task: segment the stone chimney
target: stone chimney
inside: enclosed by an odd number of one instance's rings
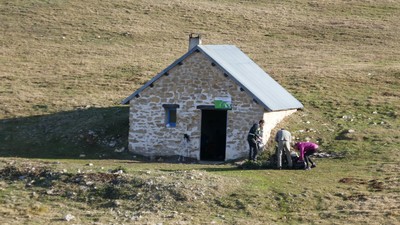
[[[201,40],[201,34],[197,34],[191,33],[189,36],[189,49],[188,49],[189,51],[193,48],[198,45],[201,45],[202,41]]]

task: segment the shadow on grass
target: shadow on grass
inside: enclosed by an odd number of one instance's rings
[[[123,159],[132,158],[127,149],[128,144],[129,116],[129,107],[123,106],[117,107],[80,109],[73,111],[63,112],[46,115],[0,120],[0,157],[12,157],[41,158],[58,159],[62,158],[73,159],[79,158],[86,159],[99,159],[103,158],[112,159]]]
[[[216,172],[233,171],[237,171],[242,170],[239,168],[234,166],[230,167],[220,167],[216,166],[218,167],[212,167],[196,168],[196,170],[200,170],[210,172]],[[184,168],[180,169],[161,169],[159,170],[165,172],[169,172],[186,171],[187,169],[187,168]]]

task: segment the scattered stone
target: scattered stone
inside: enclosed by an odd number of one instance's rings
[[[70,214],[67,214],[64,218],[65,220],[69,222],[70,221],[74,220],[75,218],[76,217]]]
[[[129,219],[132,221],[138,221],[140,218],[140,216],[133,216]]]
[[[113,173],[114,174],[123,174],[124,173],[123,170],[119,170]]]
[[[72,198],[76,197],[77,195],[77,193],[69,191],[66,193],[66,195],[67,197]]]
[[[115,147],[117,143],[116,141],[112,141],[108,144],[109,146],[110,147]]]
[[[121,206],[121,205],[120,201],[116,200],[112,201],[111,203],[113,207],[117,207]]]
[[[123,32],[122,35],[125,36],[131,36],[133,35],[129,32]]]
[[[230,186],[234,184],[230,180],[229,184],[220,181],[224,178],[202,171],[195,170],[181,171],[173,171],[143,170],[141,173],[134,176],[127,174],[120,175],[125,170],[120,167],[115,170],[116,174],[100,172],[90,172],[85,170],[82,174],[62,174],[60,170],[54,171],[39,165],[32,171],[32,165],[28,166],[8,166],[0,170],[0,176],[4,179],[24,183],[25,181],[19,181],[18,176],[27,176],[26,179],[38,181],[50,182],[55,185],[50,187],[39,182],[37,188],[38,194],[30,192],[29,197],[39,195],[33,198],[39,198],[43,196],[59,196],[79,200],[85,200],[91,202],[98,202],[105,206],[116,206],[110,211],[115,212],[119,209],[125,209],[125,204],[131,204],[140,209],[149,210],[149,216],[153,212],[166,213],[163,215],[169,215],[173,218],[179,215],[176,211],[168,213],[171,210],[175,210],[174,204],[179,204],[183,201],[195,201],[201,204],[205,204],[219,193],[218,190],[223,190],[228,185]],[[123,211],[116,215],[119,221],[123,216],[125,221],[138,221],[145,212],[141,210],[136,213]],[[60,219],[64,221],[74,221],[78,220],[78,214],[75,219],[71,211],[60,215]],[[0,187],[6,187],[8,183],[0,181]],[[233,185],[239,185],[238,181]],[[13,200],[12,195],[8,199]],[[96,187],[101,191],[97,192]],[[100,193],[95,195],[93,193]]]
[[[31,198],[38,198],[39,196],[36,192],[32,192],[31,194]]]
[[[113,151],[119,153],[120,153],[125,151],[125,147],[123,147],[119,149],[117,148]]]
[[[314,156],[318,158],[340,158],[341,156],[337,154],[332,154],[321,152],[317,153],[315,153]]]
[[[26,187],[31,187],[35,181],[33,180],[30,181],[26,183]]]
[[[316,130],[312,128],[309,128],[305,130],[308,132],[314,132],[315,134]]]

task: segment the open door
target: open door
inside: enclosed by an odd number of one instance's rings
[[[201,126],[200,160],[209,161],[225,161],[226,145],[226,140],[227,118],[227,110],[222,110],[202,109]]]

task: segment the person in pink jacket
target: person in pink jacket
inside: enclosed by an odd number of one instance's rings
[[[307,166],[306,169],[308,170],[312,168],[316,167],[316,165],[310,158],[310,156],[314,154],[318,150],[319,146],[316,144],[312,142],[297,142],[293,147],[299,151],[299,160],[305,161]],[[311,163],[311,167],[310,165]]]

